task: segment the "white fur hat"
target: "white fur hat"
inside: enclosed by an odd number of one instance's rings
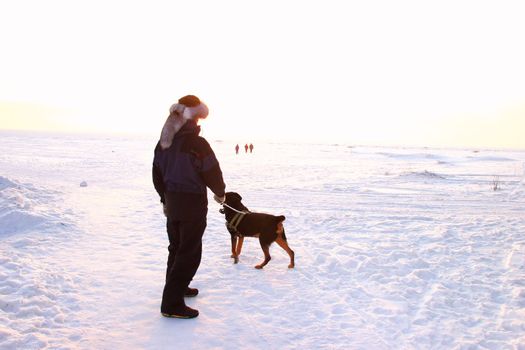
[[[160,142],[162,149],[166,149],[170,147],[176,133],[180,130],[187,120],[194,119],[192,120],[205,119],[208,115],[208,107],[194,95],[188,95],[179,99],[177,104],[173,104],[170,108],[170,115],[166,121],[161,133]]]
[[[179,99],[177,103],[171,106],[170,110],[170,114],[176,112],[181,115],[182,115],[184,119],[205,119],[208,115],[209,111],[207,106],[197,97],[193,95],[188,95]]]

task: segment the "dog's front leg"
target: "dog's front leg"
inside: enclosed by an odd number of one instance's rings
[[[237,257],[239,257],[240,256],[243,244],[244,236],[240,236],[239,235],[237,244],[236,253]]]
[[[232,247],[231,249],[232,253],[231,258],[235,259],[234,260],[234,263],[237,264],[238,262],[238,254],[236,253],[237,237],[237,236],[232,234],[231,237],[231,243]]]

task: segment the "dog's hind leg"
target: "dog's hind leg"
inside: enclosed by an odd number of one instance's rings
[[[291,250],[287,243],[286,239],[284,237],[284,233],[283,231],[283,236],[280,236],[276,239],[276,243],[286,251],[290,258],[290,263],[288,266],[288,268],[294,268],[295,265],[294,258],[295,255],[293,250]]]
[[[271,257],[269,251],[269,245],[265,243],[264,243],[260,240],[262,251],[263,249],[264,255],[264,261],[258,265],[255,266],[256,269],[262,269],[271,259]]]

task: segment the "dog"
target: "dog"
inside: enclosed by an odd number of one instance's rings
[[[269,248],[272,243],[275,242],[286,251],[290,258],[290,263],[287,268],[294,268],[295,264],[294,259],[295,254],[288,245],[284,229],[283,223],[285,216],[278,216],[262,213],[253,213],[245,206],[241,202],[242,198],[237,192],[227,192],[225,195],[225,200],[220,212],[225,215],[227,228],[231,236],[231,245],[232,253],[231,257],[234,259],[234,263],[238,263],[243,243],[244,237],[258,237],[264,256],[264,261],[254,267],[261,270],[271,259]]]

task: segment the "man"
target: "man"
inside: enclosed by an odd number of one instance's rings
[[[161,312],[164,317],[193,318],[198,316],[199,312],[187,306],[184,301],[184,297],[192,297],[198,295],[198,290],[188,287],[200,264],[202,249],[202,238],[207,222],[207,187],[213,192],[215,200],[220,203],[224,202],[225,187],[220,166],[211,147],[205,139],[199,136],[200,128],[197,124],[199,119],[205,119],[208,114],[208,107],[195,96],[189,95],[182,98],[170,108],[170,114],[163,128],[160,139],[155,149],[153,165],[153,183],[162,203],[167,220],[167,230],[169,241],[166,280],[162,298]]]

